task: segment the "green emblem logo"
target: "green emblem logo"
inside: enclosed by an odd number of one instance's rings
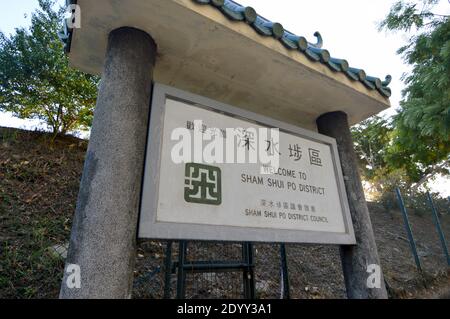
[[[222,203],[221,184],[221,172],[220,168],[206,165],[191,163],[187,163],[185,169],[185,184],[184,197],[186,202],[201,204],[215,205],[219,205]]]

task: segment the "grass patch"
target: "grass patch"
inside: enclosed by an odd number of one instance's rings
[[[86,141],[70,137],[57,138],[53,144],[49,144],[48,134],[0,128],[0,290],[0,298],[58,298],[65,261],[50,249],[54,245],[66,243],[69,239],[72,216],[74,212],[83,160],[87,145]]]

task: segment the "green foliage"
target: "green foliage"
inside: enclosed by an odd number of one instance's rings
[[[449,163],[450,141],[432,135],[428,136],[421,134],[419,129],[406,126],[402,119],[402,113],[394,120],[396,127],[393,133],[393,140],[392,145],[387,149],[386,159],[387,163],[393,168],[403,168],[412,183],[420,184],[419,186],[438,174],[448,175],[449,171]]]
[[[391,121],[378,116],[375,116],[364,121],[352,128],[352,134],[354,142],[354,147],[358,158],[360,170],[363,180],[369,183],[366,187],[366,192],[371,200],[378,200],[387,193],[392,193],[396,187],[402,187],[407,188],[411,185],[411,181],[403,168],[394,168],[387,160],[388,154],[392,145],[393,129]]]
[[[398,112],[390,124],[388,133],[376,119],[363,124],[363,132],[354,131],[355,141],[363,140],[365,133],[371,146],[375,148],[374,152],[380,156],[376,160],[377,166],[374,171],[362,172],[368,181],[373,181],[380,178],[381,174],[389,175],[398,176],[399,171],[404,174],[403,180],[397,182],[408,188],[412,186],[413,192],[438,174],[449,174],[450,164],[450,20],[448,16],[438,14],[433,11],[439,0],[423,0],[414,2],[402,1],[395,3],[387,17],[380,25],[380,29],[384,29],[396,31],[414,31],[407,45],[399,49],[398,53],[403,55],[405,61],[412,66],[412,72],[403,77],[406,86]],[[373,143],[373,133],[379,134],[380,143]],[[361,154],[368,150],[366,146],[359,154],[362,161]]]
[[[44,121],[52,130],[56,134],[64,134],[75,129],[86,129],[91,125],[96,97],[98,78],[83,73],[69,67],[68,59],[63,50],[63,45],[58,37],[58,32],[62,27],[62,22],[64,11],[61,7],[57,12],[52,9],[55,4],[54,0],[39,0],[40,9],[32,14],[32,23],[29,29],[19,28],[9,38],[0,32],[0,110],[11,112],[17,117],[27,119],[38,119]]]
[[[404,124],[405,128],[416,129],[421,136],[432,136],[448,142],[450,134],[450,21],[449,17],[443,18],[441,16],[430,21],[424,31],[418,35],[412,36],[410,44],[400,49],[399,53],[403,54],[405,61],[413,67],[412,73],[405,77],[406,88],[403,93],[404,98],[401,104],[401,109],[397,120]]]
[[[409,31],[413,28],[420,29],[424,27],[432,25],[436,22],[435,18],[440,15],[433,14],[431,10],[435,5],[439,3],[439,0],[422,0],[413,2],[400,0],[396,2],[392,7],[388,15],[385,20],[381,22],[379,29],[398,30]],[[444,18],[446,16],[440,16]]]
[[[363,176],[368,180],[373,180],[378,170],[386,166],[385,155],[386,157],[386,147],[390,141],[390,134],[392,131],[388,121],[377,115],[362,122],[358,125],[352,128],[352,135],[353,137],[355,150],[358,155],[359,163]]]

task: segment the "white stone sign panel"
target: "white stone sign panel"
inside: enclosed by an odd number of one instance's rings
[[[144,179],[139,234],[140,238],[237,241],[351,244],[355,242],[335,141],[328,137],[279,122],[201,97],[161,85],[155,85],[153,100],[147,159]],[[268,157],[277,161],[267,161]]]

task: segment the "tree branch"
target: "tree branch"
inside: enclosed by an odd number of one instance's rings
[[[428,179],[435,175],[435,174],[449,165],[449,161],[445,161],[441,163],[433,166],[430,171],[421,178],[417,183],[413,185],[411,189],[412,193],[415,193],[418,189],[419,188],[428,181]]]

